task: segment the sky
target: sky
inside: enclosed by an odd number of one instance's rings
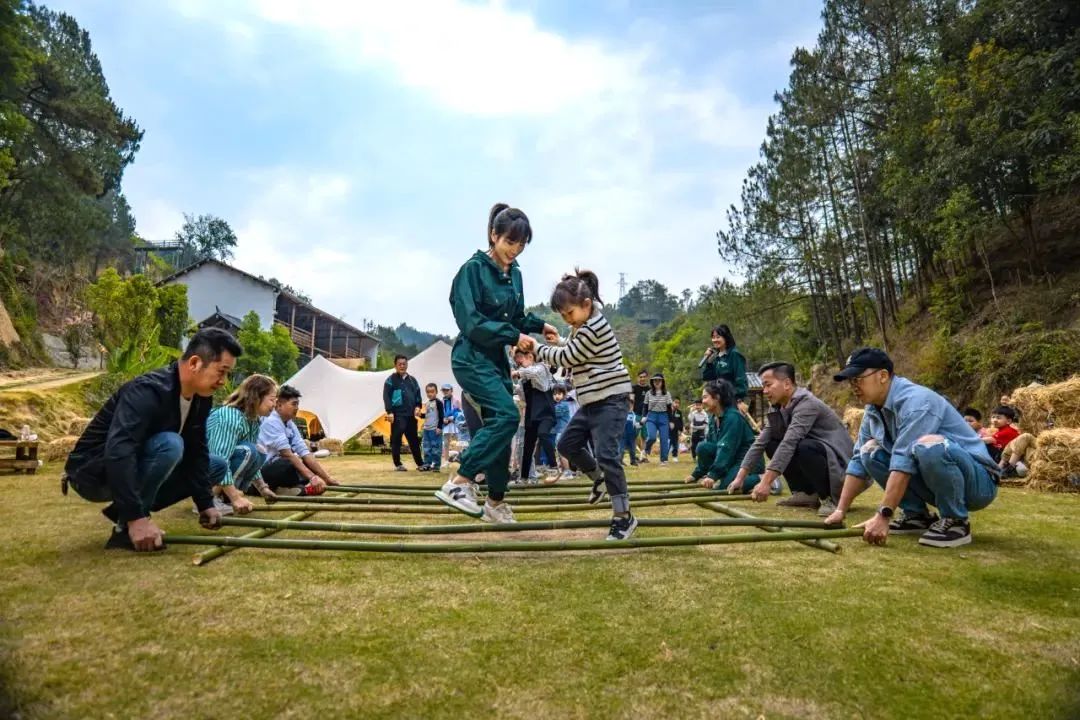
[[[618,281],[660,280],[675,294],[734,274],[717,255],[715,235],[758,153],[775,93],[787,84],[790,57],[796,46],[812,46],[821,25],[817,0],[565,0],[396,2],[248,0],[57,0],[48,7],[70,13],[88,30],[115,102],[145,130],[144,140],[122,183],[143,238],[167,240],[182,226],[183,213],[216,215],[228,221],[239,239],[232,264],[253,274],[275,277],[310,295],[316,305],[358,326],[365,321],[457,334],[447,300],[453,274],[475,250],[486,248],[486,221],[492,203],[506,202],[527,212],[534,230],[534,241],[520,258],[527,304],[546,302],[560,276],[578,266],[596,271],[609,303],[618,297]]]

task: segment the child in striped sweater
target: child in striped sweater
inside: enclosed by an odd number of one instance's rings
[[[558,443],[558,451],[594,482],[587,502],[595,504],[601,500],[606,490],[612,504],[613,516],[607,540],[626,540],[633,534],[638,522],[630,511],[628,489],[620,455],[620,442],[626,418],[626,399],[631,390],[629,376],[623,364],[621,350],[611,327],[601,312],[597,276],[589,270],[577,270],[574,275],[565,275],[553,291],[551,306],[571,328],[570,337],[564,340],[551,330],[545,332],[545,340],[559,347],[542,346],[537,349],[537,357],[542,362],[570,369],[580,409],[571,419]],[[588,447],[590,440],[593,452]]]

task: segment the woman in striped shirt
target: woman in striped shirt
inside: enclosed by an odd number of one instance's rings
[[[666,381],[662,373],[657,373],[650,379],[651,389],[645,395],[645,402],[647,437],[645,445],[645,457],[649,455],[654,444],[659,436],[660,444],[661,466],[666,466],[670,445],[670,432],[673,428],[671,411],[673,402],[672,397],[666,388]]]
[[[540,362],[570,369],[580,409],[571,419],[558,443],[558,451],[594,482],[587,502],[596,504],[607,491],[614,512],[607,540],[626,540],[633,534],[638,522],[631,513],[626,478],[621,461],[620,442],[626,419],[626,399],[631,390],[629,376],[623,364],[621,349],[610,325],[601,312],[597,276],[589,270],[577,270],[575,275],[565,275],[553,292],[551,306],[571,328],[570,337],[564,341],[553,328],[545,331],[545,340],[560,347],[541,346],[536,350]],[[588,447],[591,440],[592,453]]]
[[[247,377],[227,399],[223,405],[213,409],[207,422],[207,437],[209,454],[223,459],[227,464],[226,473],[220,485],[214,488],[215,504],[223,514],[237,513],[246,514],[252,510],[252,504],[243,494],[253,484],[264,496],[268,491],[259,473],[266,456],[256,448],[261,419],[273,410],[277,394],[277,386],[274,380],[264,375],[255,374]]]

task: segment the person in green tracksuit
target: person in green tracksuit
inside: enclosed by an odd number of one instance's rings
[[[527,351],[535,349],[535,342],[527,333],[558,331],[536,316],[525,314],[521,275],[516,259],[532,239],[532,231],[528,218],[521,210],[499,203],[491,209],[488,222],[488,250],[477,252],[462,265],[451,285],[450,303],[460,333],[451,353],[452,369],[464,395],[480,409],[483,425],[472,438],[455,475],[434,494],[444,503],[468,515],[496,523],[515,522],[511,508],[504,500],[508,483],[511,442],[519,423],[519,412],[513,400],[507,346],[515,346]],[[488,496],[482,510],[476,499],[473,482],[481,472],[485,475]]]
[[[707,489],[725,490],[739,472],[743,460],[755,439],[754,432],[736,404],[734,386],[726,380],[717,380],[707,384],[703,390],[702,403],[710,417],[706,437],[697,447],[697,465],[684,482],[690,483],[697,482]],[[742,494],[750,491],[760,482],[760,473],[764,470],[763,466],[754,469],[746,478],[741,489]]]
[[[702,380],[706,382],[724,379],[733,385],[736,402],[745,404],[748,394],[748,384],[746,374],[746,359],[736,347],[735,340],[728,325],[721,324],[713,328],[711,335],[711,346],[706,352],[699,365],[702,372]]]

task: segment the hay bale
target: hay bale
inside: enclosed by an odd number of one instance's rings
[[[338,439],[325,438],[318,441],[317,446],[320,450],[325,450],[329,451],[331,455],[344,455],[344,443]]]
[[[71,436],[81,436],[89,424],[90,420],[87,418],[75,418],[68,423],[66,430],[66,435]]]
[[[1021,412],[1020,425],[1023,430],[1037,435],[1048,429],[1051,419],[1053,426],[1061,428],[1080,428],[1080,374],[1065,381],[1049,385],[1033,385],[1016,389],[1011,395],[1012,404]]]
[[[41,450],[44,460],[48,462],[65,461],[67,457],[74,448],[80,437],[74,435],[70,435],[55,439],[44,444]]]
[[[861,407],[847,407],[844,411],[842,418],[843,423],[847,429],[853,441],[857,439],[862,422],[865,413],[865,409]]]
[[[1056,428],[1045,431],[1038,436],[1027,479],[1029,487],[1038,490],[1061,492],[1080,492],[1080,429],[1068,428]]]

